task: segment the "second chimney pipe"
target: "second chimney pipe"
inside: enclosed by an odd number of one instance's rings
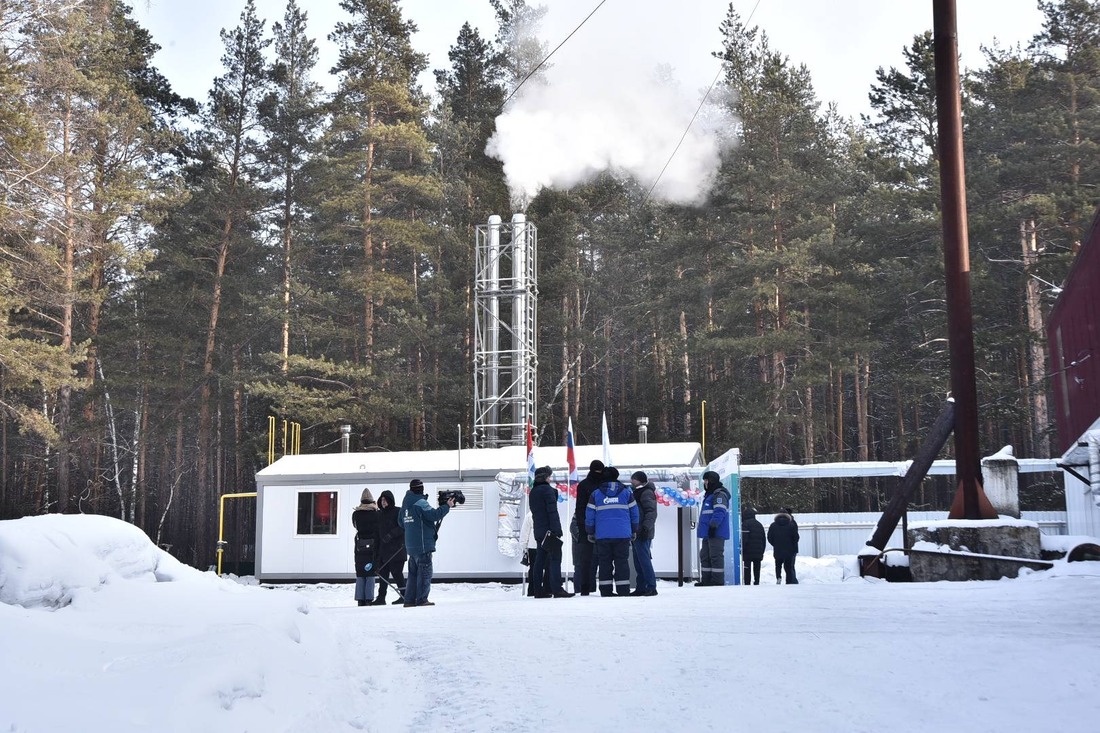
[[[648,424],[649,420],[648,417],[638,417],[636,421],[638,428],[638,440],[640,444],[647,444]]]
[[[341,452],[346,453],[350,452],[350,443],[351,425],[345,424],[340,426],[341,442]]]

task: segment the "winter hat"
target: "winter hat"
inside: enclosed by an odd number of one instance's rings
[[[746,519],[751,519],[755,518],[757,513],[755,509],[751,507],[747,507],[743,509],[742,514]]]
[[[356,509],[377,509],[373,496],[369,488],[364,488],[364,489],[361,495],[361,503]]]
[[[615,481],[619,478],[619,473],[618,469],[612,466],[604,468],[602,475],[605,481]]]
[[[424,489],[424,485],[421,479],[414,479],[410,481],[410,490],[416,493],[423,493]]]
[[[706,471],[702,476],[703,481],[706,483],[711,483],[716,484],[720,483],[720,477],[718,473],[714,471]]]
[[[542,479],[549,479],[552,474],[552,468],[548,466],[544,466],[539,468],[535,470],[534,477],[536,481]]]
[[[640,483],[644,484],[648,482],[648,478],[646,473],[640,470],[635,472],[631,475],[631,479],[639,480]]]
[[[601,472],[604,470],[605,466],[602,461],[597,459],[590,462],[589,471],[596,472]]]

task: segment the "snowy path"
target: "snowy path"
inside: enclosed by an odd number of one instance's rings
[[[889,585],[864,582],[699,589],[663,583],[658,598],[531,600],[520,597],[517,587],[438,585],[433,591],[434,608],[349,607],[349,586],[303,588],[345,642],[343,654],[363,693],[354,727],[370,730],[494,731],[701,730],[757,729],[771,731],[1047,730],[1096,731],[1100,720],[1100,644],[1090,621],[1100,594],[1100,577],[1031,578],[991,583]]]

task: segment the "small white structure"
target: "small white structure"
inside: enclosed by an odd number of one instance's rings
[[[440,527],[434,568],[437,578],[517,578],[520,574],[516,537],[526,505],[518,506],[508,498],[512,477],[527,472],[527,457],[524,445],[466,450],[286,455],[257,474],[256,577],[262,581],[289,580],[336,580],[353,578],[353,528],[350,518],[364,488],[370,488],[376,500],[384,489],[392,491],[399,506],[413,477],[424,481],[426,498],[434,507],[439,490],[456,489],[463,491],[467,502],[452,509]],[[645,470],[658,484],[697,477],[702,471],[700,443],[651,443],[612,445],[610,451],[624,484],[635,470]],[[677,566],[677,512],[661,506],[653,548],[655,569],[662,574],[675,573]],[[535,464],[554,467],[556,479],[564,478],[566,454],[564,446],[535,447]],[[590,461],[603,458],[603,446],[578,446],[575,450],[579,478],[584,478]],[[567,531],[575,504],[570,500],[559,504],[563,530]],[[566,541],[563,571],[571,572],[570,542]],[[515,526],[501,521],[501,514],[516,516]]]
[[[1059,466],[1066,470],[1065,487],[1068,534],[1100,537],[1100,419],[1097,419],[1086,432],[1070,445],[1059,461]]]

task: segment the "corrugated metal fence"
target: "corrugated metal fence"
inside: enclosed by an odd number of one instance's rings
[[[827,513],[795,514],[800,536],[799,551],[801,556],[854,555],[865,547],[881,516],[878,512],[856,513]],[[1067,512],[1049,511],[1023,511],[1022,518],[1039,523],[1041,533],[1056,535],[1067,534]],[[947,519],[947,512],[908,512],[908,522]],[[902,533],[900,522],[887,547],[902,547]],[[758,515],[759,519],[766,529],[771,520],[769,515]]]

